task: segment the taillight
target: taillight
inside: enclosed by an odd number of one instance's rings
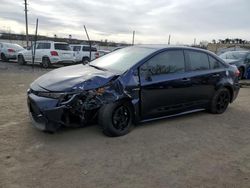
[[[52,56],[58,56],[58,52],[56,51],[52,51],[50,52]]]
[[[8,52],[12,52],[12,53],[16,51],[13,49],[8,49]]]
[[[99,58],[99,52],[96,52],[95,54],[95,58]]]
[[[240,71],[237,69],[235,72],[235,76],[238,77],[240,76]]]

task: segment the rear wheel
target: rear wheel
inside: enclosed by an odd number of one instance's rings
[[[1,55],[1,60],[4,61],[8,61],[8,60],[3,52]]]
[[[117,136],[121,136],[126,134],[129,133],[132,126],[133,115],[131,106],[128,102],[124,101],[119,101],[114,103],[108,104],[104,106],[99,110],[98,119],[98,123],[101,127],[105,135],[114,137]]]
[[[42,60],[42,63],[41,64],[43,68],[47,68],[51,67],[51,63],[48,57],[44,57]]]
[[[19,55],[17,61],[18,59],[18,64],[20,65],[24,65],[26,63],[23,56],[21,55]]]
[[[90,61],[91,60],[87,57],[83,57],[82,60],[82,64],[84,64],[84,65],[89,63]]]
[[[223,89],[219,89],[215,94],[211,102],[210,109],[209,109],[211,113],[217,114],[221,114],[221,113],[225,112],[225,111],[227,108],[230,102],[230,98],[231,98],[229,90],[226,88],[221,88]]]

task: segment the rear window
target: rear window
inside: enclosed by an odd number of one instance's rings
[[[202,52],[193,51],[187,50],[185,50],[185,58],[188,62],[189,66],[189,70],[193,71],[202,70],[208,70],[209,68],[209,64],[208,55]]]
[[[70,46],[67,44],[60,43],[56,43],[54,44],[55,50],[62,50],[71,51]]]
[[[209,55],[210,69],[215,69],[224,68],[224,66],[216,59]]]

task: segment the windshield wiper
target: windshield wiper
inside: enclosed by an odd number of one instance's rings
[[[107,71],[108,70],[101,67],[96,66],[91,64],[88,65],[92,67],[93,67],[99,70]]]

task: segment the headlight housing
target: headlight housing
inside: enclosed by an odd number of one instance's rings
[[[64,97],[66,94],[65,93],[53,92],[37,92],[37,95],[43,97],[55,99],[59,99]]]

